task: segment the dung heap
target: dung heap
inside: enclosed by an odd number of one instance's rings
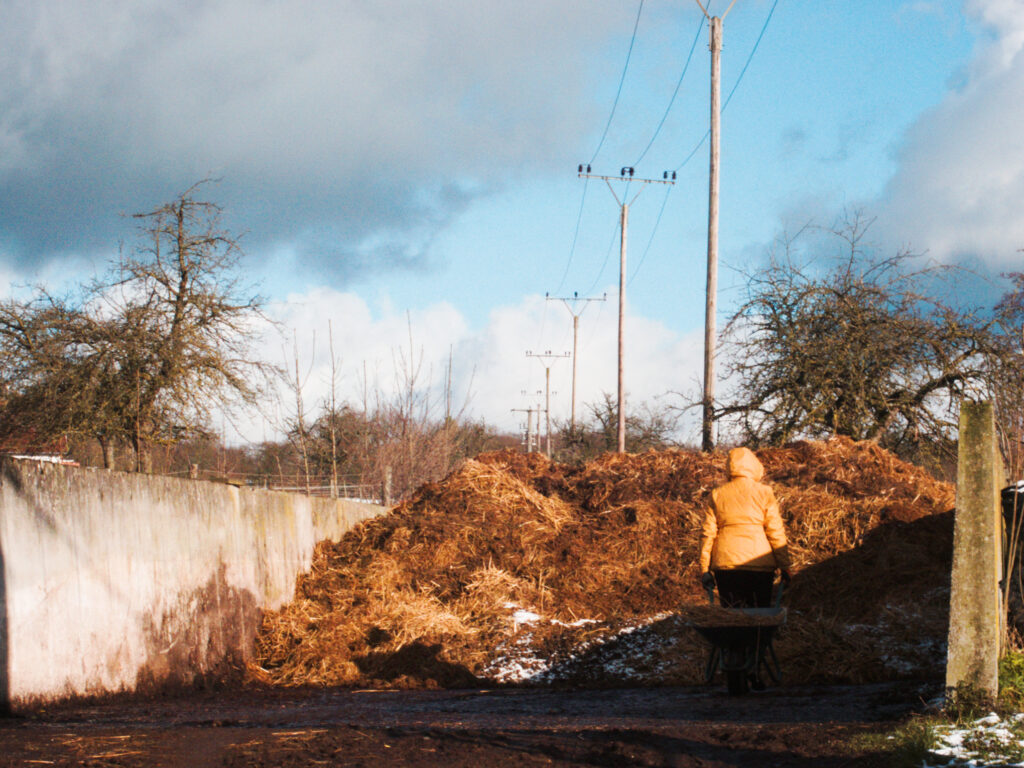
[[[339,541],[318,544],[310,572],[300,578],[293,603],[265,615],[250,672],[258,679],[283,685],[458,686],[505,683],[591,685],[688,684],[702,681],[706,648],[689,623],[706,599],[700,589],[696,559],[703,511],[710,489],[725,480],[725,455],[671,450],[638,455],[608,454],[579,468],[556,464],[542,457],[506,451],[478,456],[437,484],[428,484],[389,515],[363,523]],[[837,438],[824,442],[804,442],[758,452],[781,506],[797,570],[786,602],[789,616],[775,643],[787,682],[860,682],[939,673],[944,659],[952,536],[953,488],[873,445]]]

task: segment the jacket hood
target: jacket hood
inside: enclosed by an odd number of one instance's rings
[[[758,482],[765,475],[763,466],[754,453],[746,447],[739,447],[731,450],[728,455],[728,462],[727,467],[730,477],[746,477]]]

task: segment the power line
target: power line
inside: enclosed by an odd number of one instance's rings
[[[680,90],[681,86],[689,67],[697,43],[704,25],[705,18],[701,17],[700,22],[681,74],[678,80],[674,91],[667,107],[648,144],[633,165],[639,165],[653,145],[666,121]]]
[[[769,24],[779,0],[775,0],[768,14],[755,43],[736,81],[724,102],[722,108],[723,113],[742,80],[757,50]],[[634,270],[633,274],[629,280],[630,285],[636,277],[653,242],[661,222],[671,190],[671,186],[666,192],[661,209],[658,215],[646,247]],[[683,161],[675,170],[678,172],[681,168],[685,166],[700,149],[710,136],[710,128],[700,141]],[[703,26],[704,18],[702,18],[700,27],[698,30],[698,38]],[[692,56],[694,48],[691,47],[690,55]],[[689,57],[687,61],[687,67],[689,64]],[[647,148],[643,153],[646,154]]]
[[[589,294],[592,293],[601,281],[604,272],[615,244],[619,230],[618,222],[616,222],[603,263],[594,282],[585,293]]]
[[[570,353],[556,354],[549,350],[542,353],[535,353],[529,350],[525,353],[527,357],[533,357],[541,360],[545,370],[545,405],[544,410],[546,421],[546,443],[545,454],[550,460],[551,456],[550,408],[550,373],[553,361],[557,359],[570,357]],[[539,423],[538,425],[538,435],[539,433]]]
[[[652,245],[663,215],[666,208],[669,196],[673,188],[671,186],[666,189],[666,193],[663,199],[662,205],[660,209],[646,246],[628,282],[630,286],[639,272]]]
[[[573,362],[571,404],[571,415],[570,428],[571,434],[575,435],[576,423],[578,352],[578,338],[579,318],[591,301],[606,301],[606,295],[599,298],[580,297],[577,292],[571,297],[553,297],[546,295],[547,301],[556,300],[562,301],[573,317],[573,347],[572,358]],[[582,309],[576,309],[582,302]]]
[[[636,182],[641,185],[640,190],[631,199],[627,197],[630,184],[634,181],[635,168],[625,165],[620,171],[620,176],[595,175],[594,177],[604,180],[620,208],[620,226],[621,238],[619,280],[618,319],[618,344],[617,453],[625,453],[625,414],[624,351],[625,289],[627,228],[629,208],[647,184],[664,184],[670,186],[675,184],[675,174],[663,173],[663,180],[640,178],[635,178]],[[626,187],[621,200],[611,184],[612,180],[626,182]],[[591,176],[588,166],[586,176]],[[584,176],[581,169],[579,176]]]
[[[640,1],[626,58],[615,98],[601,138],[588,167],[594,163],[604,143],[607,136],[620,99],[633,49],[635,44],[639,22],[642,14],[644,0]],[[560,291],[564,284],[573,260],[579,234],[586,197],[588,184],[584,183],[578,215],[571,247],[565,270],[556,291]]]
[[[722,107],[723,112],[728,106],[732,98],[740,84],[758,48],[770,22],[778,4],[779,0],[774,0],[773,4],[770,10],[754,45],[736,81],[725,100]],[[701,148],[710,136],[710,129],[680,164],[674,169],[677,171],[681,170]]]
[[[561,279],[555,292],[560,292],[568,275],[574,255],[578,239],[584,208],[589,180],[588,178],[584,184],[576,223],[572,242],[567,263]]]
[[[732,97],[743,78],[759,46],[774,12],[779,0],[775,0],[768,14],[756,41],[738,77],[736,82],[728,95],[723,105],[723,110],[727,107]]]
[[[638,164],[645,157],[660,133],[677,96],[691,61],[705,21],[702,17],[688,55],[686,62],[668,106],[649,142],[634,165]],[[769,25],[778,4],[779,0],[774,0],[753,47],[723,104],[722,112],[727,108],[744,77]],[[619,100],[635,40],[643,5],[641,0],[625,64],[613,107],[600,142],[594,154],[595,160],[605,140]],[[568,262],[557,290],[561,290],[568,275],[578,240],[587,191],[587,184],[585,182]],[[671,191],[669,186],[646,247],[629,280],[630,284],[637,276],[658,231]],[[710,128],[682,162],[675,168],[677,172],[687,165],[710,137]],[[600,281],[609,259],[615,240],[614,233],[596,280],[587,293],[591,293]],[[726,12],[732,8],[731,4]]]
[[[594,163],[601,149],[609,131],[621,94],[628,69],[632,51],[636,40],[637,31],[643,8],[644,0],[640,0],[639,6],[625,62],[615,98],[612,107],[608,120],[601,138],[590,162],[590,165]]]

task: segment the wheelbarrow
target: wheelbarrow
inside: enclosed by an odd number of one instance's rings
[[[781,681],[781,670],[773,645],[774,635],[777,629],[785,623],[786,611],[781,605],[784,587],[781,582],[777,585],[772,607],[763,608],[720,608],[732,614],[728,623],[722,622],[716,623],[712,616],[707,621],[697,620],[690,622],[694,629],[710,643],[711,647],[706,668],[706,683],[710,683],[718,671],[724,674],[729,695],[741,695],[748,692],[751,678],[762,679],[763,672],[774,685]],[[714,589],[708,588],[709,605],[715,606]]]

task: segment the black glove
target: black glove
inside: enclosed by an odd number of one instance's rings
[[[715,579],[712,573],[709,571],[704,573],[701,577],[701,583],[705,590],[712,590],[715,586]]]
[[[781,569],[780,573],[782,585],[788,587],[790,583],[791,579],[791,575],[788,569]]]

